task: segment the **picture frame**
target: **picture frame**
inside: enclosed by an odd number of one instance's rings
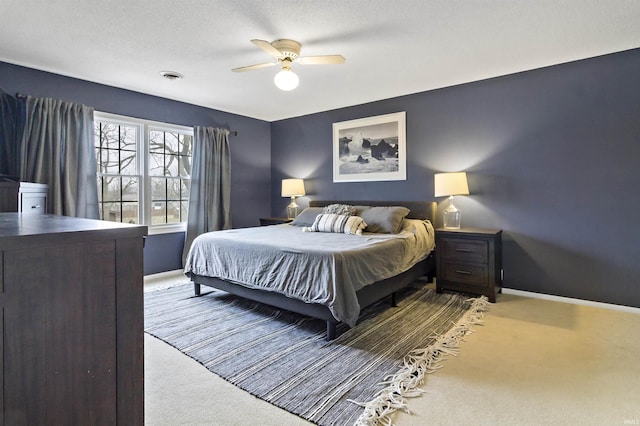
[[[406,113],[404,111],[389,114],[333,123],[333,182],[391,181],[396,180],[406,180]]]

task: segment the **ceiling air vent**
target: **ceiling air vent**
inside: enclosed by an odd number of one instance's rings
[[[160,74],[165,78],[172,81],[177,80],[183,79],[183,75],[177,72],[173,71],[161,71]]]

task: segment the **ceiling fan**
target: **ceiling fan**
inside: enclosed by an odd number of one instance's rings
[[[304,64],[343,64],[346,60],[342,55],[300,56],[301,44],[296,41],[288,39],[279,39],[269,43],[268,41],[257,39],[252,39],[251,42],[273,57],[276,61],[231,69],[235,72],[243,72],[281,64],[281,70],[274,78],[274,82],[279,89],[287,91],[292,90],[299,84],[299,77],[292,71],[291,66],[293,62]]]

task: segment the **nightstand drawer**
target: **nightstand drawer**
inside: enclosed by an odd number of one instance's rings
[[[442,279],[447,281],[451,281],[465,284],[469,284],[477,286],[486,287],[489,285],[488,278],[488,269],[486,264],[467,264],[455,262],[450,262],[444,261]]]
[[[443,239],[444,246],[442,252],[445,260],[452,260],[464,262],[469,262],[486,263],[488,258],[488,245],[486,241],[459,240],[451,239]]]

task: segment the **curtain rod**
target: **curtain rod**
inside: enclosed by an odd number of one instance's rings
[[[27,97],[27,96],[19,92],[18,92],[15,94],[16,98],[21,99],[26,99]],[[238,131],[230,131],[229,134],[233,136],[237,136],[238,135]]]

